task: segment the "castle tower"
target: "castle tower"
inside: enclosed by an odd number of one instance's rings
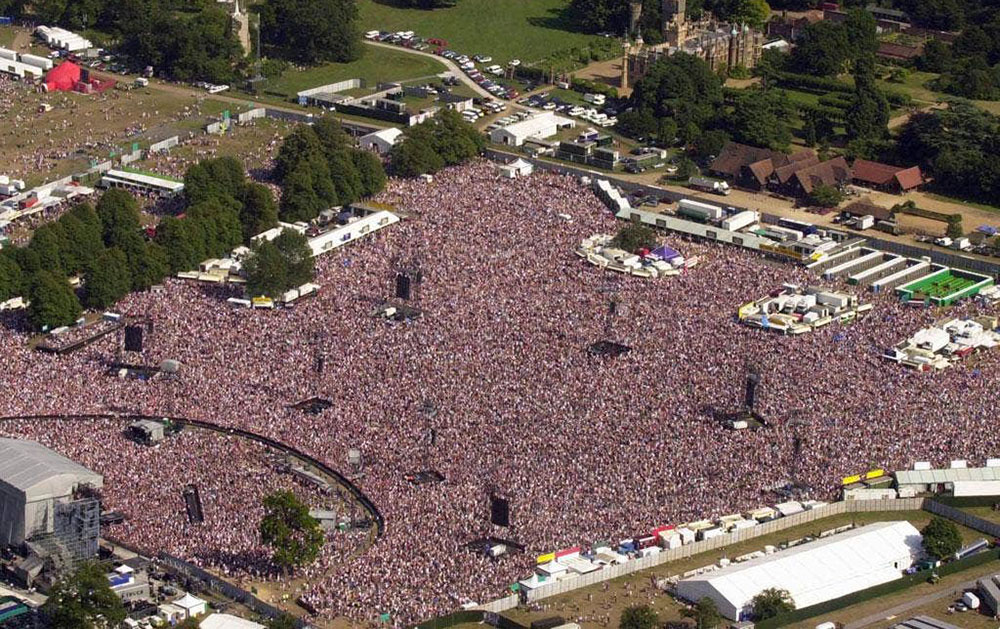
[[[662,0],[661,8],[661,12],[663,23],[662,29],[665,41],[672,46],[681,46],[687,38],[687,27],[685,15],[686,9],[686,0]]]

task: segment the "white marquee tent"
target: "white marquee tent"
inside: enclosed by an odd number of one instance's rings
[[[893,521],[872,524],[760,558],[737,564],[732,564],[722,569],[680,581],[677,586],[678,595],[690,601],[697,601],[706,596],[715,601],[723,616],[738,621],[749,609],[752,598],[764,589],[773,588],[788,590],[797,608],[810,606],[899,578],[921,553],[921,534],[907,521]]]

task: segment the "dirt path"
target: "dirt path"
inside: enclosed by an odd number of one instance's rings
[[[591,63],[583,68],[572,73],[573,77],[604,83],[613,87],[617,88],[620,96],[625,97],[631,95],[631,89],[621,86],[623,60],[621,56],[618,56],[613,59]]]

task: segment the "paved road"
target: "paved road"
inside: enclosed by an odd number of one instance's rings
[[[431,58],[444,65],[461,81],[479,95],[485,98],[496,98],[465,74],[457,65],[449,59],[433,54],[406,48],[401,46],[392,45],[379,42],[366,41],[363,42],[369,46],[385,48],[406,53],[425,56]]]

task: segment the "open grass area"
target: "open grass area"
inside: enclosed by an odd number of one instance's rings
[[[879,85],[884,89],[903,93],[907,93],[916,101],[924,103],[932,103],[939,102],[945,99],[946,95],[935,91],[929,87],[930,82],[938,78],[939,74],[927,72],[913,71],[900,83],[885,81],[879,81]]]
[[[908,520],[919,530],[928,524],[932,515],[925,511],[903,511],[897,512],[840,514],[764,536],[666,564],[607,582],[607,589],[601,584],[577,590],[560,596],[544,599],[538,609],[517,609],[505,613],[524,624],[554,615],[563,616],[569,623],[578,618],[590,619],[580,624],[594,626],[606,619],[610,626],[616,626],[622,610],[632,605],[649,604],[659,613],[661,622],[681,621],[683,607],[666,594],[653,586],[653,579],[682,574],[687,571],[714,563],[723,557],[734,557],[761,549],[766,545],[778,545],[782,542],[812,535],[853,522],[858,525],[882,521]],[[984,537],[981,533],[959,526],[963,544]]]
[[[584,48],[596,41],[598,37],[570,31],[561,18],[561,13],[567,4],[566,0],[460,0],[454,7],[432,10],[401,8],[391,0],[359,0],[358,5],[361,17],[360,23],[365,30],[381,30],[392,31],[411,30],[425,38],[441,38],[448,42],[450,48],[468,55],[485,54],[494,57],[493,62],[503,64],[515,57],[529,64],[551,56],[556,52],[576,48]]]
[[[941,201],[950,203],[959,204],[990,212],[994,212],[1000,214],[1000,206],[991,205],[983,203],[970,201],[936,193],[924,192],[924,195],[930,198]],[[966,226],[970,228],[975,226]]]
[[[1000,524],[1000,511],[996,511],[989,507],[983,506],[985,507],[968,507],[962,508],[963,511],[986,520]]]
[[[327,84],[355,78],[364,79],[369,87],[374,88],[378,82],[403,80],[434,76],[447,70],[444,65],[432,58],[403,51],[363,45],[363,56],[356,61],[348,63],[328,63],[299,70],[289,69],[279,78],[269,80],[263,90],[272,95],[279,94],[289,99],[294,97],[297,92]]]
[[[0,47],[9,47],[13,43],[15,36],[15,28],[8,26],[0,27]]]

